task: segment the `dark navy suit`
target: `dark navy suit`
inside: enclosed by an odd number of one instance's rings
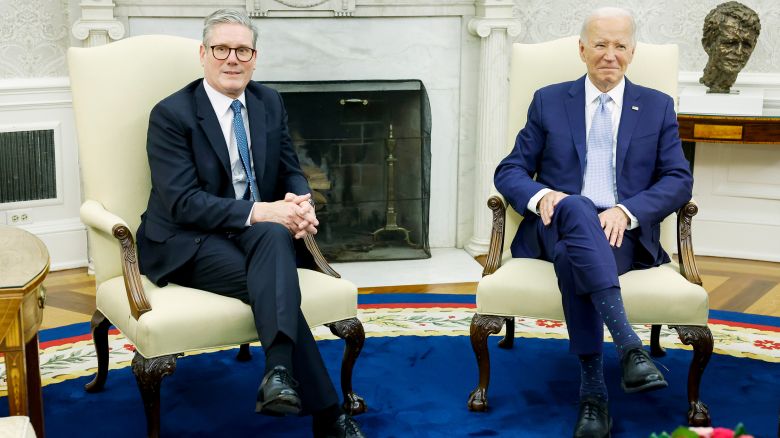
[[[251,201],[236,198],[231,176],[229,155],[225,139],[201,78],[156,104],[150,115],[147,148],[152,184],[148,205],[137,234],[141,272],[158,285],[172,282],[242,299],[252,306],[259,337],[263,345],[269,345],[280,331],[295,342],[293,357],[294,375],[301,384],[299,392],[305,409],[315,411],[337,403],[338,399],[300,308],[301,299],[297,274],[295,243],[289,231],[280,224],[264,222],[245,227],[253,205]],[[251,80],[245,90],[245,98],[254,171],[261,201],[268,202],[282,199],[287,192],[303,194],[311,191],[301,170],[288,133],[286,113],[280,94]]]
[[[600,353],[603,340],[602,321],[585,295],[611,287],[619,287],[617,276],[629,270],[657,266],[670,260],[659,242],[660,222],[691,198],[692,177],[681,147],[673,101],[669,96],[655,90],[633,84],[626,77],[623,103],[617,138],[615,173],[617,200],[638,219],[639,227],[626,232],[622,248],[611,248],[598,222],[598,210],[589,199],[580,196],[586,163],[585,80],[584,76],[577,80],[548,86],[536,91],[530,106],[526,125],[518,135],[513,150],[497,167],[494,180],[496,188],[524,218],[511,247],[513,257],[538,258],[552,261],[555,265],[573,351],[579,354]],[[543,187],[569,194],[555,209],[552,225],[545,227],[539,216],[526,210],[529,200]]]

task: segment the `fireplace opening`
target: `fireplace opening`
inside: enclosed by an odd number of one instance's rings
[[[429,258],[430,145],[431,120],[428,99],[422,82],[417,80],[391,81],[277,82],[266,84],[282,93],[287,111],[290,134],[303,169],[311,186],[320,224],[317,241],[325,257],[331,262]]]

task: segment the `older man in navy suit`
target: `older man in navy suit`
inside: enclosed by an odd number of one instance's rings
[[[511,248],[514,257],[540,258],[553,262],[559,284],[572,352],[579,356],[581,367],[580,409],[574,437],[607,437],[611,426],[602,369],[603,324],[607,325],[618,349],[622,367],[622,387],[629,393],[663,388],[668,384],[643,349],[641,341],[627,322],[617,276],[630,270],[657,266],[670,260],[659,243],[660,222],[691,198],[692,176],[682,151],[672,98],[660,92],[633,84],[624,75],[635,50],[635,23],[629,11],[617,8],[602,8],[591,13],[584,22],[579,43],[580,56],[587,66],[587,74],[575,81],[552,85],[537,91],[529,108],[527,124],[519,133],[513,150],[499,165],[495,173],[495,186],[524,218]]]
[[[314,416],[314,436],[363,437],[357,423],[339,409],[338,398],[301,309],[294,240],[315,233],[318,224],[311,200],[310,189],[298,163],[287,128],[287,117],[280,94],[251,80],[257,60],[257,29],[245,13],[220,9],[205,19],[200,56],[205,75],[157,104],[150,114],[147,149],[152,181],[150,197],[137,234],[141,271],[157,284],[172,282],[238,298],[250,304],[266,358],[266,368],[257,396],[256,412],[277,416],[310,411]]]

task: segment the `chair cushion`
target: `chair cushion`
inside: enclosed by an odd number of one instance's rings
[[[35,438],[36,435],[30,421],[29,417],[25,416],[10,416],[0,418],[0,438]]]
[[[196,289],[170,284],[163,288],[157,287],[144,276],[142,280],[146,295],[152,307],[151,311],[144,313],[137,321],[132,317],[122,276],[116,277],[102,283],[97,289],[97,308],[135,345],[138,352],[148,358],[200,349],[227,346],[256,341],[258,339],[251,308],[240,300]],[[302,298],[302,310],[310,327],[355,317],[357,313],[357,287],[350,282],[307,269],[298,269]]]
[[[651,324],[706,325],[708,316],[708,295],[705,289],[686,280],[671,262],[655,268],[631,271],[619,277],[629,321],[634,324]],[[477,288],[477,312],[481,314],[563,320],[564,316],[556,277],[552,263],[535,259],[513,258],[502,265],[494,274],[483,277]]]

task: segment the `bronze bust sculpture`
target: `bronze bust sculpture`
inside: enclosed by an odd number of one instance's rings
[[[730,1],[719,5],[708,13],[704,21],[702,43],[705,51],[709,57],[704,73],[699,82],[709,87],[708,93],[728,93],[738,74],[745,65],[753,52],[761,27],[758,14],[750,8],[735,1]]]

